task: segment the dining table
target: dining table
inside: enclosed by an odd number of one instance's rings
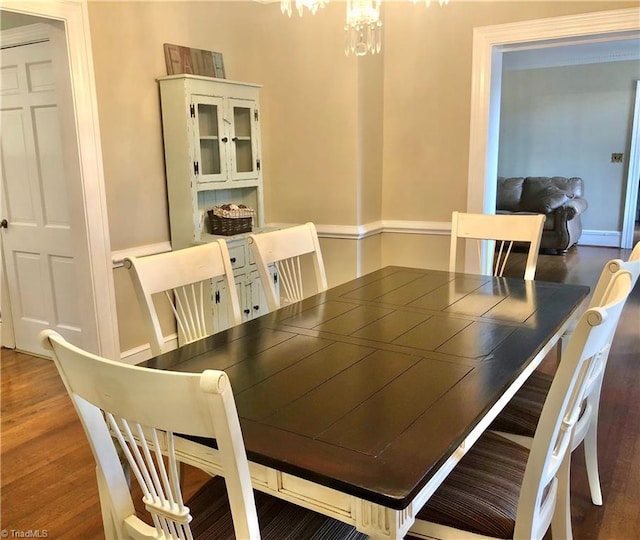
[[[419,510],[528,377],[542,362],[572,321],[590,289],[586,286],[394,266],[387,266],[234,327],[153,358],[141,364],[149,368],[193,372],[214,369],[226,371],[233,390],[254,488],[351,524],[371,538],[400,539],[407,534]],[[215,441],[184,436],[175,443],[178,459],[213,474],[222,474]]]

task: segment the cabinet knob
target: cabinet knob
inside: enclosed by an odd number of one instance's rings
[[[224,137],[220,140],[222,140],[222,142],[226,143],[228,142],[228,138],[226,137]]]
[[[8,228],[8,221],[6,219],[2,219],[0,222],[0,228]]]
[[[259,311],[260,307],[259,305],[255,305],[254,304],[253,309],[257,311],[258,309]]]
[[[230,260],[230,261],[232,264],[236,262],[236,258],[235,257],[231,257]]]
[[[246,308],[248,309],[244,309],[244,312],[245,314],[249,314],[250,313],[250,309]]]
[[[233,137],[232,140],[234,142],[235,142],[239,139],[237,137]]]

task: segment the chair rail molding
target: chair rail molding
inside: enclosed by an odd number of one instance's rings
[[[467,212],[493,213],[495,206],[495,188],[497,180],[498,140],[498,124],[500,100],[502,53],[509,44],[520,44],[519,49],[527,42],[531,48],[540,47],[545,40],[564,40],[557,45],[569,45],[594,41],[609,41],[620,38],[623,33],[640,32],[640,7],[616,10],[604,11],[511,23],[475,28],[473,35],[471,100]],[[485,248],[482,268],[487,272],[491,265]],[[467,271],[478,271],[467,261]]]
[[[168,252],[172,250],[171,243],[168,241],[163,242],[143,245],[116,251],[113,251],[111,255],[113,268],[118,268],[123,266],[124,258],[132,256],[139,257]]]
[[[443,222],[437,221],[382,220],[359,225],[321,224],[315,224],[319,237],[326,238],[352,240],[360,240],[372,236],[385,233],[414,234],[437,235],[450,235],[451,225],[450,221]],[[296,225],[291,223],[268,223],[269,227],[281,228]]]
[[[400,220],[382,220],[358,226],[352,225],[328,224],[315,226],[319,237],[326,238],[358,241],[376,235],[384,233],[405,234],[440,235],[450,235],[451,225],[450,221],[442,222],[410,221]],[[169,241],[137,246],[111,252],[112,265],[114,269],[123,267],[123,259],[127,256],[146,256],[171,251],[172,247]],[[149,344],[145,344],[120,352],[120,361],[130,364],[138,364],[153,357]],[[165,343],[169,351],[178,347],[177,334],[165,336]],[[270,223],[267,227],[282,228],[297,225],[290,223]]]
[[[388,220],[383,220],[360,225],[352,225],[330,224],[316,225],[318,237],[351,240],[360,240],[372,236],[384,233],[409,234],[440,235],[449,236],[451,229],[451,221],[428,221]],[[142,245],[111,252],[112,268],[122,267],[124,258],[128,256],[146,256],[171,251],[172,247],[170,241]],[[268,223],[267,228],[284,228],[299,225],[299,223]]]

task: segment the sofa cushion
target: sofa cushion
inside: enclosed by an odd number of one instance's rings
[[[510,178],[498,177],[497,196],[497,210],[516,212],[520,210],[520,203],[522,192],[524,177],[512,177]]]
[[[573,193],[569,192],[557,186],[554,178],[542,177],[529,177],[524,180],[522,189],[521,208],[527,211],[547,214],[552,212],[573,197]]]
[[[546,214],[550,213],[564,204],[570,199],[569,195],[564,191],[554,186],[549,186],[537,192],[537,197],[525,198],[523,196],[522,203],[522,207],[528,211]]]
[[[555,176],[550,178],[554,185],[567,193],[571,199],[579,197],[583,197],[584,191],[584,184],[582,178],[578,177],[572,177],[568,178],[564,177]]]

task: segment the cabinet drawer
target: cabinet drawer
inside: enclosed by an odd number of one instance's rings
[[[244,267],[246,263],[245,256],[245,248],[244,243],[236,246],[229,246],[229,253],[231,261],[232,267],[235,270],[239,269]]]

